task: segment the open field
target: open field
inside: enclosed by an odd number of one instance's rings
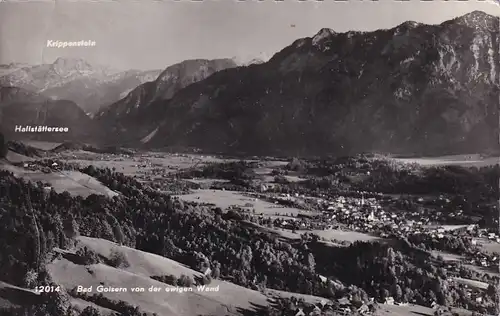
[[[477,167],[490,166],[495,165],[500,163],[500,157],[493,157],[483,158],[478,154],[472,154],[470,155],[456,155],[450,156],[432,157],[410,158],[392,158],[397,161],[405,163],[415,163],[425,166],[454,165],[457,165],[467,167]]]
[[[131,176],[138,175],[142,173],[146,170],[151,170],[139,166],[138,163],[131,160],[126,160],[122,161],[118,160],[101,160],[98,155],[90,153],[95,156],[95,158],[83,159],[63,159],[69,163],[76,163],[84,167],[92,165],[98,168],[108,168],[110,169],[115,168],[117,172],[120,172],[126,175]]]
[[[463,260],[464,258],[465,257],[454,254],[444,252],[440,251],[431,251],[431,254],[435,257],[441,256],[445,262],[453,262],[453,261],[457,262]]]
[[[188,179],[184,180],[188,183],[191,183],[199,185],[200,188],[205,189],[209,189],[210,187],[216,183],[228,183],[229,181],[230,180],[212,179],[203,178],[201,179]]]
[[[215,162],[230,161],[211,156],[185,155],[170,154],[166,153],[161,154],[155,153],[147,153],[134,157],[122,157],[118,155],[101,154],[80,150],[75,151],[67,151],[55,155],[56,158],[63,159],[69,163],[76,163],[84,166],[93,165],[99,168],[114,168],[119,172],[132,176],[142,174],[153,171],[156,168],[160,168],[168,173],[191,168],[205,164]]]
[[[271,297],[275,297],[288,298],[295,297],[299,299],[302,299],[307,302],[314,304],[318,304],[322,302],[327,302],[328,300],[323,298],[310,295],[293,293],[289,292],[282,291],[270,289],[266,289],[265,294]]]
[[[488,252],[500,254],[500,243],[482,238],[483,239],[478,239],[478,244],[480,244],[483,249]]]
[[[417,315],[424,316],[424,315],[433,316],[434,314],[434,310],[423,306],[415,305],[400,306],[392,305],[380,305],[379,310],[375,314],[375,316],[413,316]]]
[[[434,309],[418,305],[410,304],[406,306],[388,305],[381,305],[379,310],[375,312],[374,316],[418,316],[416,315],[423,316],[434,316]],[[461,309],[456,308],[452,308],[452,311],[456,313],[460,316],[471,316],[472,312]]]
[[[162,153],[161,155],[156,153],[148,153],[142,157],[146,157],[151,163],[156,164],[163,166],[168,166],[173,169],[178,170],[183,169],[190,168],[197,164],[218,163],[236,161],[238,160],[233,159],[223,159],[212,156],[203,155],[185,154],[168,154]]]
[[[231,206],[236,206],[250,210],[255,208],[255,215],[261,215],[274,216],[277,212],[279,217],[286,218],[290,216],[296,216],[299,214],[311,214],[311,212],[289,207],[281,207],[271,203],[254,198],[248,197],[241,193],[232,191],[208,190],[197,190],[192,193],[184,195],[178,195],[179,198],[185,201],[201,203],[200,202],[213,204],[222,209],[225,209]]]
[[[47,173],[37,171],[33,171],[7,164],[0,164],[0,169],[12,172],[16,177],[20,177],[28,181],[36,182],[39,181],[49,183],[54,190],[59,193],[66,191],[74,195],[79,195],[83,197],[86,197],[92,194],[99,194],[111,197],[118,195],[118,193],[114,192],[94,178],[80,172],[74,171],[66,171]]]
[[[460,262],[465,259],[463,256],[448,253],[440,251],[431,251],[432,255],[437,258],[439,256],[441,256],[445,262]],[[500,274],[497,269],[497,271],[493,271],[490,269],[470,264],[464,264],[465,267],[479,273],[485,273],[492,276],[500,276]]]
[[[265,226],[259,225],[259,224],[247,221],[242,222],[250,226],[266,232],[268,232],[276,236],[278,236],[284,239],[293,240],[297,240],[301,239],[301,234],[297,232],[292,232],[291,230],[285,229],[273,228]]]
[[[298,240],[301,239],[301,233],[296,231],[297,232],[292,232],[291,230],[274,228],[263,227],[263,229],[264,229],[272,233],[282,237],[286,239],[294,240]]]
[[[193,277],[201,277],[202,274],[191,269],[182,264],[164,257],[157,255],[137,250],[124,246],[120,246],[113,242],[107,240],[80,236],[77,239],[77,246],[82,247],[86,246],[105,258],[111,258],[113,251],[118,251],[123,253],[126,257],[130,265],[131,266],[123,270],[140,275],[149,277],[170,274],[178,276],[184,274]]]
[[[23,140],[23,143],[29,146],[40,149],[45,150],[50,150],[55,148],[60,145],[61,145],[61,143],[53,142],[40,141],[32,140]]]
[[[211,185],[216,182],[226,183],[231,181],[228,180],[216,179],[201,178],[199,179],[188,179],[185,181],[197,184],[206,185]]]
[[[9,161],[13,163],[26,162],[27,162],[35,160],[35,158],[28,157],[9,150],[5,158]]]
[[[480,289],[486,290],[488,288],[488,284],[484,282],[473,280],[461,278],[454,277],[453,279],[458,283],[469,286],[470,287],[474,287]]]
[[[271,174],[274,168],[282,167],[287,164],[287,162],[281,161],[270,161],[265,163],[264,162],[264,166],[257,168],[254,169],[254,172],[258,175],[262,177],[264,182],[269,183],[270,183],[274,182],[274,178]],[[305,180],[305,179],[292,175],[285,175],[284,178],[285,178],[290,182],[297,182]]]
[[[376,241],[383,242],[387,240],[371,235],[358,232],[350,231],[346,231],[338,229],[324,230],[297,230],[294,232],[287,229],[271,228],[263,226],[249,222],[245,222],[249,225],[271,233],[285,239],[292,240],[297,240],[301,239],[301,235],[308,233],[312,233],[324,238],[326,239],[322,241],[326,244],[338,247],[343,245],[329,241],[332,239],[335,239],[339,241],[356,242],[354,241]]]
[[[324,238],[328,240],[335,239],[343,241],[353,242],[358,241],[381,241],[384,239],[364,233],[353,231],[347,231],[336,229],[329,229],[327,230],[318,230],[306,231],[317,235],[321,238]]]
[[[468,227],[470,225],[424,225],[425,228],[432,229],[436,229],[441,228],[445,230],[446,231],[452,231]]]
[[[50,182],[56,191],[60,192],[66,190],[71,193],[78,194],[83,196],[91,194],[102,194],[111,197],[118,195],[118,193],[114,192],[94,178],[80,172],[74,171],[63,171],[58,174],[55,174],[57,178]]]

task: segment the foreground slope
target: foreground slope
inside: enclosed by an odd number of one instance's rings
[[[126,129],[138,131],[137,140],[153,133],[146,140],[150,147],[177,146],[192,146],[211,151],[240,152],[263,154],[314,154],[380,151],[404,154],[439,155],[460,152],[488,151],[498,146],[498,54],[499,18],[477,11],[436,26],[407,22],[391,29],[368,32],[355,32],[337,33],[328,29],[321,29],[315,36],[298,40],[275,55],[266,63],[224,70],[181,90],[172,99],[155,101],[135,121],[130,119]]]
[[[85,246],[105,258],[111,258],[114,252],[121,252],[125,257],[128,263],[128,267],[119,269],[102,264],[96,264],[88,267],[76,264],[64,258],[56,260],[50,264],[48,268],[54,280],[58,283],[64,285],[67,289],[71,289],[79,285],[96,287],[101,282],[108,286],[132,288],[138,286],[147,288],[154,286],[163,288],[172,286],[157,281],[150,278],[151,276],[172,275],[179,277],[184,275],[201,277],[202,274],[172,260],[159,256],[116,244],[107,240],[85,237],[78,237],[78,247]],[[267,298],[261,293],[238,286],[228,282],[213,280],[210,286],[219,286],[219,292],[200,292],[196,291],[189,293],[167,293],[163,292],[157,293],[104,293],[107,298],[118,300],[123,300],[133,305],[137,305],[149,312],[155,312],[161,315],[190,315],[211,314],[216,315],[237,314],[237,307],[247,310],[252,308],[252,304],[261,305],[267,305]]]

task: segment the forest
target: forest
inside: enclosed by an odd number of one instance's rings
[[[218,208],[185,202],[149,187],[133,178],[108,168],[89,166],[78,170],[97,179],[120,194],[112,198],[96,195],[85,198],[46,189],[42,182],[27,182],[6,171],[0,171],[0,268],[4,272],[0,280],[18,286],[29,288],[53,283],[44,266],[53,258],[53,247],[68,249],[74,245],[74,238],[79,235],[105,239],[175,260],[199,271],[208,266],[213,272],[211,277],[226,280],[254,290],[273,289],[320,296],[330,299],[351,298],[354,314],[357,307],[370,302],[370,297],[382,303],[389,295],[400,301],[429,306],[434,302],[443,305],[461,307],[480,312],[493,312],[496,305],[495,286],[491,285],[483,302],[479,304],[467,296],[465,287],[447,282],[449,271],[435,263],[428,253],[418,250],[421,243],[427,248],[448,247],[458,250],[463,246],[434,245],[428,240],[414,240],[405,244],[392,244],[357,242],[346,247],[328,247],[313,235],[294,241],[284,241],[271,234],[245,224],[241,220],[245,216],[231,216]],[[73,315],[68,304],[68,295],[65,291],[44,296],[41,303],[26,310],[10,310],[6,315],[68,315]],[[208,166],[202,174],[229,176],[235,172],[243,177],[252,177],[247,171],[248,166],[230,165]],[[141,311],[130,307],[123,302],[105,302],[124,315],[141,315]],[[98,258],[90,252],[81,254],[88,265],[97,262]],[[168,276],[156,276],[157,281],[190,283],[186,280],[173,280]],[[261,315],[277,315],[282,313],[271,307]],[[96,310],[88,308],[80,315],[99,315]],[[106,300],[101,297],[88,297],[89,301]],[[75,168],[75,166],[61,164],[61,168]]]

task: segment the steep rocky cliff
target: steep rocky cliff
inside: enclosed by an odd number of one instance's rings
[[[130,120],[126,130],[134,129],[149,147],[191,146],[211,151],[240,152],[262,154],[316,154],[339,153],[346,154],[364,151],[380,151],[404,154],[438,155],[448,153],[486,151],[498,146],[499,66],[498,54],[499,18],[476,11],[439,25],[425,25],[413,22],[406,22],[392,29],[363,32],[337,33],[328,29],[322,29],[313,37],[300,39],[276,54],[266,63],[224,70],[181,90],[170,99],[154,101],[135,121]],[[123,138],[134,137],[130,134],[122,134]]]

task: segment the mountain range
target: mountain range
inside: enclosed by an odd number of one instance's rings
[[[128,126],[135,130],[137,121],[140,120],[143,113],[149,113],[149,106],[153,103],[171,99],[178,91],[196,82],[202,81],[217,72],[226,69],[238,66],[232,59],[223,59],[209,60],[199,59],[197,60],[187,60],[171,66],[167,68],[153,81],[142,84],[130,92],[126,97],[103,109],[96,116],[96,120],[103,123],[106,127],[119,131],[126,130]]]
[[[31,139],[51,141],[68,141],[76,139],[91,141],[94,139],[95,122],[73,101],[65,100],[55,100],[36,93],[21,88],[13,87],[0,87],[0,131],[10,139]],[[68,127],[69,133],[17,133],[14,131],[16,126],[37,126],[60,127]]]
[[[103,106],[109,105],[122,98],[134,88],[143,83],[155,80],[162,70],[142,71],[138,70],[120,71],[100,66],[91,65],[82,59],[78,58],[58,58],[54,63],[38,65],[12,64],[0,66],[0,86],[7,87],[16,87],[31,91],[53,99],[64,100],[70,100],[74,102],[87,113],[91,115],[96,112]]]
[[[171,66],[162,71],[139,72],[135,71],[117,72],[106,68],[93,66],[80,59],[68,59],[58,58],[54,64],[29,67],[25,65],[15,64],[0,66],[0,129],[8,138],[19,139],[32,139],[54,141],[85,141],[94,143],[101,139],[101,133],[105,134],[114,126],[118,126],[120,121],[135,120],[138,113],[146,108],[148,104],[159,98],[169,98],[179,90],[194,82],[204,79],[219,70],[237,66],[231,59],[209,60],[189,60]],[[40,125],[69,127],[71,133],[29,133],[25,134],[13,133],[15,126],[25,126],[27,125],[36,126]],[[93,113],[89,113],[77,102],[80,100],[87,104],[102,104],[95,118]],[[100,102],[91,103],[92,99]],[[57,96],[52,95],[57,90]],[[137,109],[140,103],[141,108]]]
[[[428,25],[409,21],[390,29],[362,32],[352,31],[340,33],[324,28],[313,36],[296,40],[265,62],[239,66],[229,59],[213,60],[190,60],[168,67],[155,80],[138,85],[123,98],[98,111],[91,127],[100,132],[98,139],[103,143],[124,144],[149,148],[178,147],[193,147],[212,152],[278,155],[304,155],[349,154],[364,152],[385,152],[408,155],[435,155],[498,151],[499,63],[499,18],[475,11],[437,25]],[[79,103],[68,94],[67,99]]]

